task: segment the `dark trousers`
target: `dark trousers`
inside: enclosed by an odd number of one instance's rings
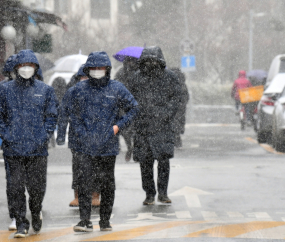
[[[76,151],[72,150],[71,149],[72,155],[72,179],[73,177],[72,184],[72,189],[77,190],[78,190],[78,171],[79,173],[78,168],[78,153]]]
[[[10,169],[9,165],[7,161],[6,157],[4,157],[4,161],[6,174],[6,191],[8,207],[9,215],[11,219],[14,218],[15,218],[15,216],[12,211],[12,205],[11,190],[10,192],[11,186]]]
[[[29,196],[29,206],[32,215],[38,215],[42,209],[42,204],[44,197],[46,189],[47,173],[47,157],[43,156],[25,157],[5,157],[10,169],[10,179],[11,185],[10,189],[11,207],[11,211],[15,216],[17,225],[24,223],[28,223],[26,216],[26,203],[25,188],[27,189]]]
[[[128,127],[128,128],[122,131],[121,134],[125,141],[127,147],[127,151],[132,152],[133,148],[133,127]]]
[[[100,227],[108,224],[110,219],[114,202],[115,194],[115,181],[114,170],[115,166],[116,156],[97,157],[93,157],[82,153],[78,153],[78,192],[79,202],[80,220],[90,220],[91,214],[92,191],[96,191],[101,194],[100,211]]]
[[[155,185],[153,172],[154,160],[153,158],[149,158],[143,161],[140,161],[141,174],[142,180],[142,185],[143,189],[146,193],[147,196],[151,196],[155,197],[156,193]],[[163,160],[158,160],[158,174],[157,183],[158,193],[161,195],[167,195],[167,191],[169,179],[170,169],[170,164],[169,159],[161,159]]]

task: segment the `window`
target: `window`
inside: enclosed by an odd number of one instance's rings
[[[110,15],[110,10],[111,6],[110,5],[110,0],[90,0],[91,17],[97,19],[109,19],[111,14]]]
[[[282,58],[280,62],[279,74],[280,73],[284,73],[285,71],[285,59]]]
[[[67,14],[68,12],[68,0],[54,0],[54,11],[59,14]]]

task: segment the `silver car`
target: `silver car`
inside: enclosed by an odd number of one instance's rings
[[[259,143],[265,143],[271,140],[272,134],[272,120],[275,102],[280,96],[284,89],[285,85],[285,73],[278,73],[273,79],[269,85],[264,92],[262,97],[258,105],[257,110],[257,139]]]
[[[276,151],[283,152],[285,151],[285,135],[284,137],[285,131],[285,87],[282,93],[278,99],[276,100],[273,113],[272,126],[272,141],[274,148],[275,146]]]

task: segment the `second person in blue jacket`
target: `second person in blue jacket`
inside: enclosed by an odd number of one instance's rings
[[[92,52],[89,56],[85,65],[84,72],[89,79],[81,82],[67,91],[66,95],[69,96],[70,118],[70,124],[73,130],[76,141],[76,145],[72,149],[78,153],[78,190],[80,217],[81,221],[74,227],[74,232],[89,232],[93,231],[93,226],[90,220],[91,210],[92,191],[96,190],[101,193],[100,215],[100,219],[99,223],[101,231],[110,231],[112,228],[109,221],[111,216],[115,193],[115,179],[114,172],[116,156],[119,154],[119,138],[117,134],[131,123],[138,111],[136,100],[122,83],[110,79],[111,67],[111,62],[106,52]],[[119,112],[121,108],[125,111],[125,115],[120,117]]]

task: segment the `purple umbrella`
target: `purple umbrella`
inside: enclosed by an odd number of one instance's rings
[[[133,57],[139,59],[142,53],[143,49],[143,47],[131,46],[129,47],[127,47],[121,50],[114,55],[113,56],[115,59],[121,62],[123,62],[126,56],[127,57]]]

